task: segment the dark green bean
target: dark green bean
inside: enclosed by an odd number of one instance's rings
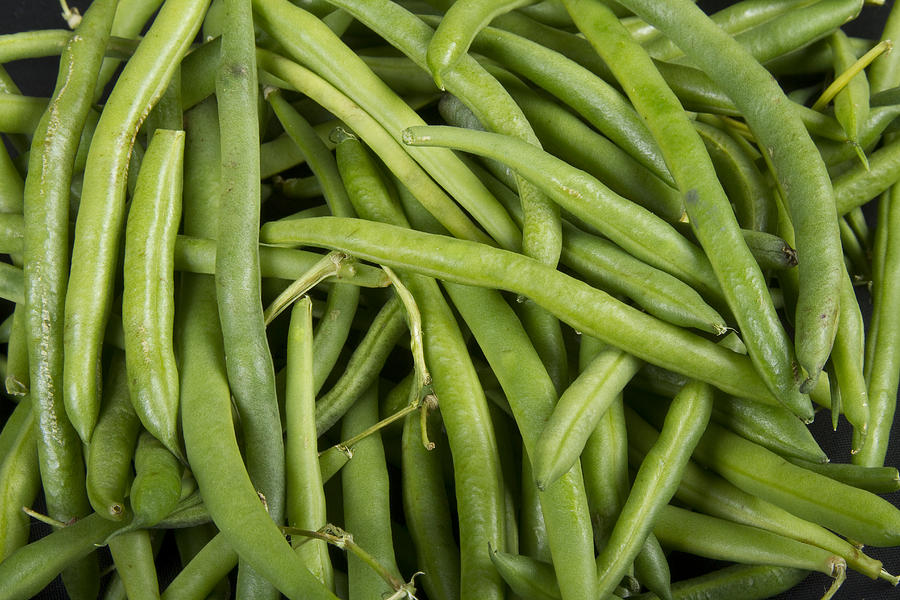
[[[870,88],[864,70],[860,70],[834,97],[834,108],[835,116],[847,134],[850,143],[858,144],[860,131],[863,125],[868,120]],[[839,76],[852,67],[857,58],[847,35],[839,29],[829,36],[833,56],[835,75]]]
[[[165,600],[204,600],[214,588],[237,564],[238,556],[226,539],[224,534],[220,533],[214,537],[198,552],[191,559],[164,590],[160,597]]]
[[[260,178],[259,155],[246,149],[258,146],[260,138],[257,112],[258,90],[255,35],[251,3],[239,0],[225,0],[221,60],[216,77],[216,97],[219,110],[221,176],[215,279],[219,319],[221,324],[229,386],[240,416],[245,448],[247,471],[254,486],[266,500],[266,508],[274,523],[281,524],[284,514],[284,446],[275,385],[275,371],[268,343],[262,305],[259,257],[257,252],[260,208]],[[278,592],[257,568],[241,560],[239,566],[238,595],[251,594],[259,598],[277,598]]]
[[[7,366],[4,378],[4,387],[8,395],[15,397],[21,397],[28,394],[30,382],[29,369],[28,336],[28,317],[24,303],[18,303],[13,311],[13,323],[7,347]]]
[[[404,515],[416,548],[417,563],[424,572],[421,581],[428,596],[437,600],[451,600],[460,596],[460,566],[459,549],[453,537],[451,513],[443,478],[440,455],[447,450],[440,445],[431,451],[425,449],[422,444],[421,421],[418,414],[414,413],[404,418],[401,455],[402,460],[401,479]],[[429,439],[437,439],[440,428],[440,416],[437,411],[428,415],[427,423]]]
[[[883,146],[869,156],[868,168],[860,164],[842,174],[834,180],[834,192],[836,208],[839,215],[843,215],[856,207],[866,203],[885,191],[900,179],[900,138]]]
[[[547,563],[508,553],[492,548],[491,557],[494,565],[512,591],[521,597],[536,600],[558,600],[561,596],[553,566]]]
[[[795,458],[789,458],[790,462],[819,473],[852,486],[869,491],[876,494],[886,494],[900,490],[900,477],[895,467],[867,467],[859,465],[838,463],[813,463]]]

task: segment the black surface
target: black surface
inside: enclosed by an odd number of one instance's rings
[[[66,28],[56,0],[0,0],[0,34],[42,28]],[[48,96],[52,93],[58,61],[50,58],[6,65],[8,70],[26,95]],[[831,432],[830,420],[824,414],[811,427],[824,450],[836,463],[849,461],[850,429],[843,419],[837,432]],[[834,598],[838,600],[900,598],[900,590],[890,588],[883,582],[874,582],[851,571],[846,583]],[[888,2],[883,6],[866,6],[860,18],[846,27],[849,34],[877,38],[892,2]],[[811,574],[801,585],[777,598],[785,600],[812,600],[821,598],[831,581],[822,574]],[[671,557],[673,580],[682,579],[702,572],[715,565],[710,562],[676,555]],[[866,548],[868,554],[883,561],[889,572],[900,572],[900,548],[879,549]],[[900,466],[900,432],[897,427],[888,454],[887,465]],[[38,598],[55,599],[67,597],[56,587],[50,587]],[[700,1],[700,5],[709,13],[732,2]],[[872,310],[867,296],[861,296],[860,303],[866,316]],[[72,0],[70,6],[85,9],[90,0]],[[10,408],[6,401],[0,399],[0,414],[4,419]],[[900,507],[900,492],[886,497]],[[35,524],[35,534],[40,535],[45,532],[44,526]],[[874,207],[869,207],[869,212],[874,212]]]

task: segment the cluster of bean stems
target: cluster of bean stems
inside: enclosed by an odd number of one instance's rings
[[[36,597],[58,577],[70,598],[415,599],[771,598],[814,573],[825,598],[837,598],[866,577],[885,596],[900,579],[867,548],[900,546],[900,510],[882,495],[900,490],[900,473],[886,462],[900,376],[900,80],[900,8],[886,8],[881,39],[852,38],[841,27],[871,9],[861,0],[742,0],[708,15],[689,0],[93,0],[82,15],[61,0],[60,28],[0,34],[0,253],[0,296],[12,307],[0,327],[4,397],[0,441],[0,600]],[[59,57],[56,86],[50,98],[25,95],[7,70],[41,57]],[[851,451],[828,457],[808,426],[816,419],[852,429]],[[734,564],[686,579],[670,566],[681,553]]]

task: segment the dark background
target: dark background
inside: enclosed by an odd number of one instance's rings
[[[0,0],[0,34],[36,29],[53,28],[65,28],[57,0]],[[8,64],[7,68],[25,95],[48,96],[52,93],[59,60],[48,58]],[[817,440],[834,462],[848,462],[850,446],[850,427],[842,420],[836,433],[831,430],[830,419],[820,417],[811,426]],[[861,599],[874,600],[900,597],[900,589],[893,589],[884,582],[871,580],[854,572],[850,572],[846,583],[834,597],[838,600]],[[878,38],[893,1],[889,0],[882,6],[866,6],[859,19],[844,27],[850,35]],[[787,600],[819,600],[829,586],[830,580],[822,574],[811,574],[800,586],[776,598]],[[673,580],[684,579],[719,565],[710,561],[699,561],[693,557],[676,556],[671,557]],[[900,548],[879,549],[867,548],[866,553],[883,561],[886,569],[893,573],[900,572]],[[900,467],[900,427],[895,426],[895,434],[888,454],[887,465]],[[713,12],[734,2],[701,0],[698,4],[707,12]],[[60,589],[51,587],[38,597],[46,599],[61,599],[67,597]],[[871,311],[871,302],[861,289],[860,303],[865,315]],[[71,0],[69,5],[83,10],[90,4],[90,0]],[[11,410],[7,401],[0,399],[0,414],[5,415]],[[886,497],[900,507],[900,492]],[[5,315],[10,311],[8,303],[2,307]],[[869,210],[868,216],[874,215],[874,210]]]

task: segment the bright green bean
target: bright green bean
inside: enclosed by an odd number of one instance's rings
[[[794,587],[807,577],[808,571],[802,569],[764,565],[732,565],[703,575],[676,582],[672,586],[672,600],[763,600],[784,592]],[[659,600],[659,596],[650,593],[631,597],[635,600]]]
[[[225,535],[220,533],[211,539],[185,566],[164,590],[160,598],[166,600],[203,600],[212,592],[217,583],[225,577],[237,564],[238,556],[226,539]]]
[[[885,191],[900,179],[900,139],[889,142],[870,155],[867,168],[860,164],[842,174],[833,181],[836,208],[839,215],[844,215],[854,208],[864,204]]]
[[[46,110],[48,102],[45,98],[38,98],[4,93],[0,93],[0,132],[11,134],[19,133],[30,135],[34,133],[39,121]]]
[[[109,541],[109,546],[117,573],[123,581],[127,596],[131,600],[145,600],[160,599],[159,587],[149,531],[145,529],[134,530],[112,537]]]
[[[671,598],[671,576],[669,566],[664,552],[652,531],[647,537],[645,543],[636,557],[634,563],[635,578],[646,588],[657,593],[660,597]]]
[[[126,361],[131,401],[144,427],[177,456],[182,455],[178,429],[178,375],[172,343],[172,330],[174,319],[174,252],[176,236],[181,217],[181,201],[183,170],[184,131],[157,130],[143,161],[136,192],[132,200],[125,231],[124,275],[122,309]]]
[[[182,490],[182,479],[183,466],[171,451],[147,431],[140,433],[134,458],[135,476],[131,486],[130,501],[134,514],[134,523],[150,528],[174,511],[178,504]]]

